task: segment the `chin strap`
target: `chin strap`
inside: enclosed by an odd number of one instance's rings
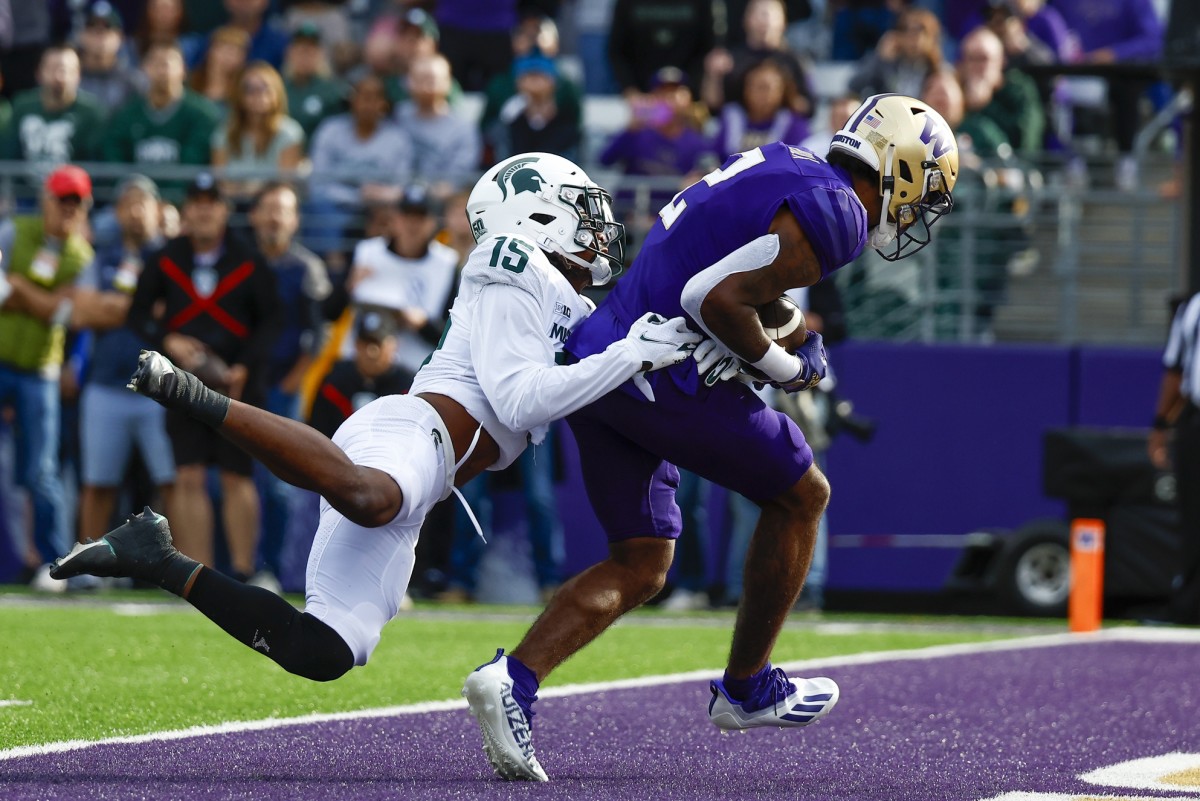
[[[612,277],[612,267],[607,257],[602,253],[598,254],[596,262],[585,261],[575,254],[568,251],[559,243],[547,235],[541,234],[537,237],[536,242],[542,249],[557,253],[575,265],[588,271],[592,278],[592,286],[600,286],[606,284]]]
[[[892,180],[895,151],[894,143],[888,146],[882,178],[883,189],[881,213],[879,223],[870,233],[870,246],[877,250],[881,250],[894,242],[898,234],[897,225],[888,220],[889,207],[893,192],[894,183]]]

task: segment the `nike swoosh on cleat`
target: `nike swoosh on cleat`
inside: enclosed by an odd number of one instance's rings
[[[109,551],[115,558],[115,552],[110,543],[106,539],[101,539],[91,543],[77,543],[67,555],[59,561],[64,563],[94,548],[101,546],[107,547]]]

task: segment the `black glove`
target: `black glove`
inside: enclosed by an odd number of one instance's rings
[[[139,359],[138,366],[127,385],[129,389],[152,399],[167,408],[182,411],[214,428],[220,426],[224,421],[231,403],[230,398],[207,387],[194,375],[175,366],[159,352],[142,350]]]

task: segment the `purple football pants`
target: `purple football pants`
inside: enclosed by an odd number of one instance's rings
[[[584,480],[592,506],[611,541],[647,536],[677,538],[681,530],[681,515],[674,496],[680,478],[676,465],[761,504],[794,486],[814,462],[812,452],[796,424],[785,415],[769,408],[748,386],[732,380],[693,395],[679,388],[668,371],[695,370],[693,362],[648,375],[656,400],[652,403],[625,385],[567,417],[578,444]]]

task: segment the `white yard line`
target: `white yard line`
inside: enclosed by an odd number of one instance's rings
[[[1158,642],[1200,644],[1200,629],[1115,628],[1088,634],[1063,633],[988,642],[936,646],[918,649],[874,652],[782,663],[781,667],[792,671],[897,661],[930,660],[961,655],[1115,641]],[[448,700],[334,713],[318,713],[295,717],[232,722],[177,730],[97,740],[72,740],[0,750],[0,761],[83,749],[101,745],[159,742],[197,737],[266,730],[298,725],[407,715],[466,709],[465,700]],[[620,689],[648,687],[692,681],[703,681],[719,677],[721,668],[548,688],[539,692],[540,697],[562,697]]]
[[[0,699],[0,707],[17,707],[30,706],[33,702],[29,700],[11,699]]]

